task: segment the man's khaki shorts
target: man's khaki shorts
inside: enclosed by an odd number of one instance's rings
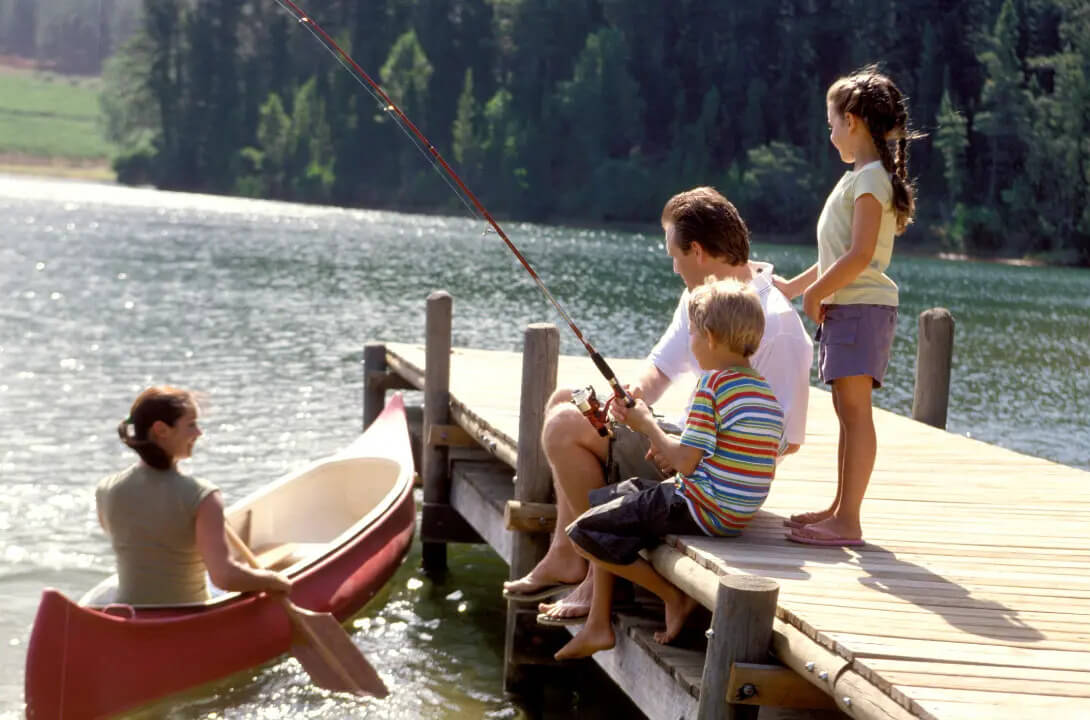
[[[620,423],[614,423],[612,427],[615,436],[610,440],[608,457],[605,470],[605,480],[607,484],[620,482],[632,477],[637,477],[648,480],[664,480],[668,477],[653,462],[645,457],[651,445],[647,437]]]

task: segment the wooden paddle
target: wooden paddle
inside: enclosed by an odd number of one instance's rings
[[[287,596],[281,595],[280,600],[293,624],[292,652],[317,686],[330,690],[350,692],[382,698],[388,696],[388,690],[378,674],[333,615],[329,613],[318,613],[296,606]],[[230,526],[225,523],[225,530],[228,540],[253,568],[260,568],[257,558]]]

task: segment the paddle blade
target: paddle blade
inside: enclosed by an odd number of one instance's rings
[[[333,615],[326,613],[316,613],[293,607],[295,627],[292,651],[316,685],[329,690],[349,692],[383,698],[388,695],[388,690],[376,671]]]

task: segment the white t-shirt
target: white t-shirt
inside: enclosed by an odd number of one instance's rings
[[[830,194],[819,217],[817,229],[818,243],[818,268],[821,275],[851,248],[855,202],[864,194],[872,194],[883,207],[874,253],[870,262],[851,283],[824,299],[824,304],[872,304],[897,306],[899,301],[898,286],[885,273],[891,261],[896,228],[896,214],[892,206],[892,185],[890,177],[879,161],[874,161],[855,171],[846,172]]]
[[[790,302],[772,283],[773,266],[767,263],[749,262],[754,275],[750,283],[759,295],[765,315],[765,329],[759,348],[751,359],[752,366],[768,381],[784,411],[784,437],[788,443],[801,445],[804,441],[806,417],[808,405],[810,368],[813,361],[813,345],[797,312]],[[688,312],[689,291],[682,293],[669,326],[648,356],[648,360],[674,383],[691,373],[697,377],[703,372],[691,351]],[[685,424],[683,416],[679,427]]]

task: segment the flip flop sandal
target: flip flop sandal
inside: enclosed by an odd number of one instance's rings
[[[586,615],[581,616],[563,617],[554,617],[540,612],[536,617],[537,623],[545,626],[560,627],[584,624],[587,619]]]
[[[502,595],[504,599],[516,602],[536,602],[547,599],[559,594],[575,588],[580,583],[554,583],[529,592],[522,593],[509,591],[506,589],[502,589]]]

